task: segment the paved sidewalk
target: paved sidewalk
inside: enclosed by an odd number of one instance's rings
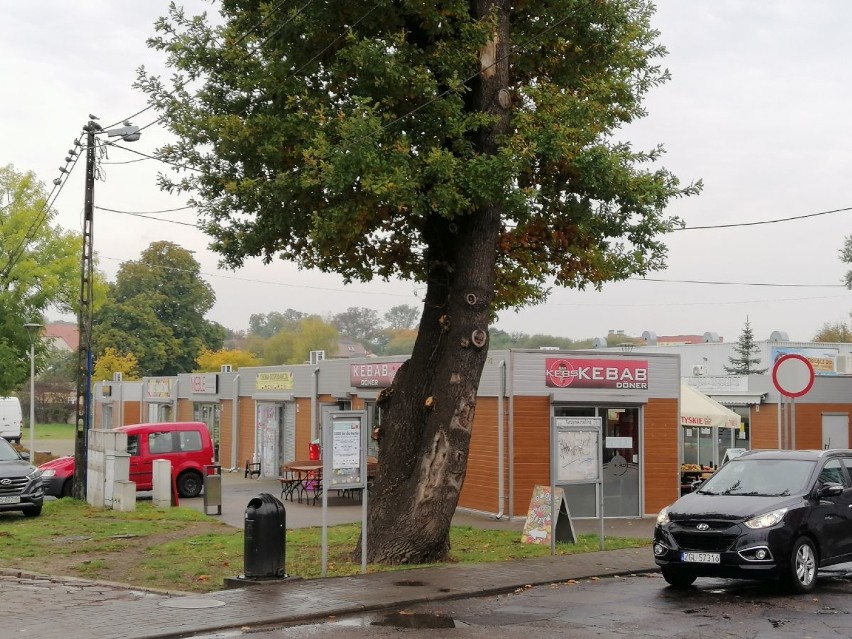
[[[377,573],[348,577],[302,580],[285,580],[200,595],[172,596],[151,594],[132,598],[113,598],[65,609],[58,615],[51,614],[49,608],[17,614],[3,614],[2,628],[15,629],[14,636],[44,639],[89,639],[95,634],[100,639],[159,639],[183,637],[229,629],[244,629],[318,619],[431,601],[510,592],[521,587],[597,577],[634,574],[656,570],[650,548],[638,548],[495,563],[448,566]]]

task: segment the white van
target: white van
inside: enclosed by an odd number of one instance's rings
[[[22,435],[22,411],[20,401],[17,397],[0,397],[0,436],[19,445]]]

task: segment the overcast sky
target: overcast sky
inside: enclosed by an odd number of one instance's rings
[[[701,178],[706,186],[700,196],[674,202],[669,209],[692,227],[728,225],[781,219],[852,207],[850,192],[852,120],[849,116],[852,4],[846,0],[751,1],[747,0],[660,0],[654,22],[670,55],[664,60],[673,77],[646,100],[649,117],[621,134],[642,149],[662,142],[668,151],[663,164],[686,182]],[[578,339],[605,335],[611,328],[634,336],[650,330],[659,335],[717,333],[730,342],[738,337],[748,316],[757,339],[767,339],[773,330],[786,331],[792,340],[810,340],[825,322],[848,321],[852,294],[840,285],[847,267],[838,257],[852,212],[844,211],[788,222],[727,228],[684,230],[668,236],[668,269],[650,276],[658,281],[631,281],[604,286],[602,292],[556,290],[547,304],[501,315],[497,327],[510,332],[545,333]],[[49,187],[91,112],[107,127],[145,108],[144,96],[130,87],[141,64],[153,71],[162,70],[162,56],[145,48],[154,20],[167,11],[166,0],[1,0],[0,5],[0,74],[4,89],[0,107],[0,164],[33,171]],[[97,209],[94,217],[94,247],[110,280],[123,260],[136,259],[151,242],[167,239],[193,251],[218,300],[209,318],[235,330],[246,329],[250,314],[293,309],[327,316],[357,305],[383,312],[397,304],[421,305],[422,290],[408,283],[343,284],[339,277],[300,271],[280,261],[264,267],[257,261],[236,272],[220,270],[203,234],[193,228],[193,211],[154,215],[162,221]],[[184,206],[185,200],[158,191],[154,178],[163,165],[150,160],[126,163],[139,157],[113,148],[95,190],[95,206],[127,212],[145,212]],[[65,228],[81,229],[84,167],[80,161],[57,198],[58,223]],[[149,154],[167,139],[154,125],[130,147]],[[145,126],[156,117],[148,110],[133,122]],[[194,0],[182,3],[193,13],[207,5]]]

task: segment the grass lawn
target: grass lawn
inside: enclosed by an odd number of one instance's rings
[[[135,512],[126,513],[92,508],[77,500],[64,499],[46,502],[41,517],[25,519],[16,513],[0,514],[0,568],[11,568],[51,575],[65,575],[125,583],[135,586],[189,592],[220,591],[224,578],[240,575],[243,568],[243,533],[190,508],[157,509],[147,503],[139,503]],[[454,526],[451,531],[452,562],[491,562],[549,555],[549,545],[522,545],[518,531],[492,530]],[[285,552],[285,571],[291,575],[307,578],[320,577],[322,569],[321,528],[287,530]],[[361,564],[350,561],[350,554],[359,542],[360,523],[328,527],[328,576],[360,574]],[[592,535],[581,535],[576,544],[557,544],[557,554],[598,551],[599,537]],[[646,539],[605,538],[605,549],[648,546],[651,542]],[[369,572],[400,569],[381,565],[368,565]]]

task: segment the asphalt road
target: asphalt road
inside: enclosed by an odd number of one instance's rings
[[[400,610],[389,610],[313,624],[263,630],[251,629],[251,639],[320,639],[345,636],[349,639],[407,636],[411,638],[452,636],[459,639],[528,639],[532,636],[583,639],[610,637],[689,639],[713,638],[798,639],[852,636],[852,581],[841,576],[822,578],[816,591],[810,595],[789,595],[774,585],[702,578],[691,590],[679,591],[667,586],[658,573],[618,578],[608,578],[524,589],[512,594],[424,604]],[[242,631],[207,635],[210,639],[243,636]]]

